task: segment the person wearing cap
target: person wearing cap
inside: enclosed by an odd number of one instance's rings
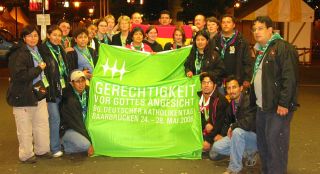
[[[88,133],[86,129],[85,122],[87,116],[87,112],[89,95],[89,91],[86,85],[86,77],[84,73],[80,70],[77,69],[72,72],[70,77],[71,81],[63,95],[61,107],[61,113],[62,137],[62,145],[63,143],[65,153],[69,154],[74,153],[86,152],[90,149],[91,145],[90,138]]]

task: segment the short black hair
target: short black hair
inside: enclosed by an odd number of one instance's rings
[[[236,19],[233,15],[229,14],[225,14],[221,17],[220,21],[221,23],[223,19],[228,17],[231,18],[233,23],[236,23]]]
[[[53,31],[58,30],[62,33],[62,31],[59,27],[58,25],[50,25],[48,29],[47,30],[47,34],[49,34],[50,35]]]
[[[254,25],[256,22],[263,23],[265,24],[267,28],[272,27],[273,27],[273,22],[269,16],[257,16],[255,20],[253,22]]]
[[[217,84],[217,77],[214,75],[210,73],[206,72],[202,72],[200,76],[200,81],[202,82],[203,81],[205,77],[209,77],[212,82],[213,80],[214,84]]]
[[[34,31],[36,31],[38,34],[40,38],[39,30],[37,26],[35,25],[29,25],[25,27],[24,27],[21,32],[20,35],[21,38],[23,38],[30,34]]]
[[[145,35],[145,34],[144,30],[140,27],[134,27],[131,32],[131,38],[133,38],[134,33],[139,32],[141,32],[143,36],[144,39]]]
[[[159,19],[163,13],[164,14],[170,15],[169,16],[171,19],[171,13],[167,10],[162,10],[159,15]]]
[[[233,80],[237,81],[240,87],[241,86],[242,86],[243,83],[242,80],[234,75],[230,75],[226,78],[226,82],[225,80],[226,84]]]
[[[198,36],[202,36],[205,37],[209,42],[210,38],[210,35],[207,30],[203,29],[204,30],[200,30],[195,34],[194,38],[194,42]]]
[[[89,35],[88,32],[87,28],[80,27],[82,28],[77,28],[73,33],[73,37],[76,38],[81,34],[83,33],[87,35],[88,36]]]
[[[60,26],[61,23],[65,23],[72,24],[66,19],[62,19],[58,21],[57,25]]]

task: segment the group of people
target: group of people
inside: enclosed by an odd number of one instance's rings
[[[252,31],[256,42],[257,57],[254,63],[249,50],[249,44],[235,27],[236,22],[234,17],[228,14],[221,17],[220,22],[214,17],[207,18],[200,14],[195,16],[193,29],[192,48],[184,64],[186,76],[200,75],[201,87],[199,106],[201,117],[203,133],[203,151],[208,153],[211,159],[218,160],[230,155],[230,163],[225,173],[239,173],[242,169],[242,157],[248,158],[246,164],[250,166],[255,164],[254,158],[258,151],[262,164],[262,172],[266,174],[286,173],[287,166],[290,126],[290,122],[297,105],[297,53],[294,47],[284,41],[279,34],[273,32],[271,19],[266,16],[259,16],[253,23]],[[19,143],[19,159],[24,163],[36,163],[36,157],[43,158],[60,157],[65,153],[87,152],[90,156],[93,152],[90,138],[85,125],[87,114],[89,94],[87,84],[97,63],[99,45],[103,43],[125,47],[133,50],[156,53],[160,51],[178,49],[185,46],[186,37],[183,29],[177,26],[173,33],[173,41],[166,43],[164,47],[156,42],[158,32],[156,27],[151,25],[145,31],[138,26],[142,23],[141,13],[132,13],[131,18],[127,16],[119,16],[117,26],[113,16],[109,15],[74,31],[70,38],[71,24],[65,20],[59,21],[57,25],[51,25],[47,31],[47,39],[40,44],[38,27],[30,25],[24,28],[21,33],[21,41],[11,52],[9,58],[10,81],[7,96],[7,102],[12,106],[15,118]],[[169,12],[165,10],[160,13],[159,20],[159,25],[167,26],[171,25],[172,20]]]

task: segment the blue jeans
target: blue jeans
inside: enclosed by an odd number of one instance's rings
[[[255,133],[250,131],[246,131],[240,128],[236,128],[232,131],[232,135],[231,139],[227,136],[218,141],[214,143],[211,150],[210,151],[210,155],[215,154],[230,155],[230,162],[228,168],[228,169],[235,172],[238,172],[242,170],[242,158],[245,153],[249,155],[254,154],[257,150],[256,135]]]
[[[290,123],[293,116],[293,112],[289,112],[286,116],[280,116],[274,112],[265,112],[258,108],[256,117],[257,135],[257,140],[260,158],[261,160],[262,172],[265,174],[282,174],[287,173],[288,153],[289,148],[290,128]]]
[[[85,137],[79,133],[75,131],[72,129],[68,129],[65,133],[63,137],[62,138],[62,143],[64,147],[64,151],[67,153],[76,153],[89,151],[88,150],[91,144],[89,140]]]
[[[53,154],[59,151],[61,151],[60,136],[59,137],[60,123],[60,119],[59,104],[61,101],[61,99],[60,98],[56,98],[56,102],[48,102],[49,123],[50,133],[50,147],[51,151]]]

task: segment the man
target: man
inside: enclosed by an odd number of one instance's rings
[[[206,23],[206,17],[204,15],[200,14],[199,14],[195,16],[194,21],[194,27],[192,27],[192,30],[195,32],[197,32],[201,30],[205,29]]]
[[[255,122],[256,107],[255,102],[251,102],[251,98],[248,92],[243,91],[243,87],[241,81],[234,76],[229,76],[226,80],[226,87],[227,93],[230,97],[231,103],[227,109],[225,124],[223,132],[227,132],[227,136],[218,141],[213,144],[210,154],[211,159],[216,160],[218,159],[218,156],[225,155],[230,155],[230,162],[226,172],[223,174],[234,174],[239,173],[242,169],[242,159],[244,155],[248,157],[247,163],[246,164],[250,166],[255,165],[256,161],[254,158],[257,150],[256,138],[255,129],[256,129]]]
[[[172,21],[170,12],[167,10],[162,10],[160,13],[159,22],[161,26],[170,26]]]
[[[254,66],[253,79],[254,89],[256,97],[256,103],[258,107],[256,116],[257,136],[257,140],[258,148],[262,164],[262,172],[265,174],[282,174],[287,173],[287,167],[290,131],[290,124],[293,114],[297,106],[298,60],[298,54],[294,47],[282,39],[278,33],[273,33],[272,20],[267,16],[258,16],[255,20],[252,30],[254,37],[257,42],[255,48],[258,52]]]
[[[64,151],[69,154],[71,153],[88,152],[91,146],[90,138],[87,131],[85,126],[85,122],[87,115],[88,102],[89,92],[86,86],[86,80],[85,75],[82,71],[78,70],[74,70],[71,74],[71,81],[63,96],[61,107],[62,127],[65,132],[62,138],[62,143],[64,147]]]
[[[138,12],[134,12],[131,16],[131,23],[135,25],[141,25],[142,23],[142,17],[140,13]]]
[[[235,29],[235,18],[232,16],[227,14],[221,17],[221,32],[212,40],[210,44],[212,49],[218,49],[220,53],[220,57],[223,61],[226,69],[226,78],[230,75],[234,75],[242,81],[243,81],[243,86],[246,88],[250,86],[250,82],[252,74],[252,60],[250,55],[249,44],[245,40],[242,35],[239,31]]]
[[[211,74],[205,72],[200,75],[200,78],[202,91],[197,94],[201,97],[199,104],[201,113],[201,117],[203,133],[204,142],[203,143],[203,151],[209,151],[212,143],[222,138],[221,132],[223,124],[225,117],[225,112],[228,105],[228,102],[225,97],[216,90],[216,83],[217,79]]]

